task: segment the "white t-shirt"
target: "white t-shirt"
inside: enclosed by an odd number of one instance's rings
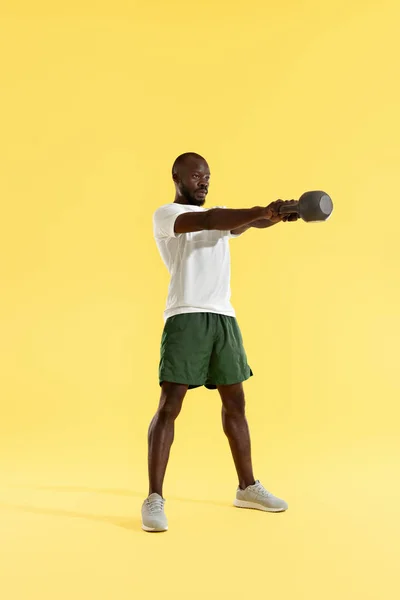
[[[209,312],[235,317],[235,312],[230,301],[231,294],[230,283],[230,261],[229,238],[238,236],[234,235],[229,231],[206,230],[181,234],[174,233],[174,224],[177,217],[181,214],[187,212],[206,211],[201,207],[171,203],[162,206],[156,210],[153,216],[153,227],[154,235],[159,252],[171,276],[164,318],[165,322],[169,317],[178,314],[196,312]]]

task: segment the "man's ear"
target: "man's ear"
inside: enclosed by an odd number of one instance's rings
[[[173,180],[175,183],[179,183],[179,177],[177,173],[174,173],[173,176]]]

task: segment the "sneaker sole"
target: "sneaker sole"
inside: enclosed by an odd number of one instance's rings
[[[163,532],[168,531],[168,526],[162,529],[156,528],[150,528],[142,524],[142,529],[147,532],[157,533],[158,532]]]
[[[274,508],[266,507],[260,504],[235,499],[234,502],[234,506],[240,508],[259,510],[267,512],[282,512],[287,510],[287,508]]]

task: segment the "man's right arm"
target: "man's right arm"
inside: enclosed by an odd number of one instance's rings
[[[247,209],[233,209],[217,208],[199,212],[186,212],[178,216],[175,221],[174,230],[177,234],[208,230],[230,231],[247,225],[259,219],[270,219],[274,215],[270,207],[254,207]]]

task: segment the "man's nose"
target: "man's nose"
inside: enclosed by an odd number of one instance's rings
[[[199,187],[203,188],[207,188],[208,186],[208,181],[205,179],[201,179],[199,183]]]

